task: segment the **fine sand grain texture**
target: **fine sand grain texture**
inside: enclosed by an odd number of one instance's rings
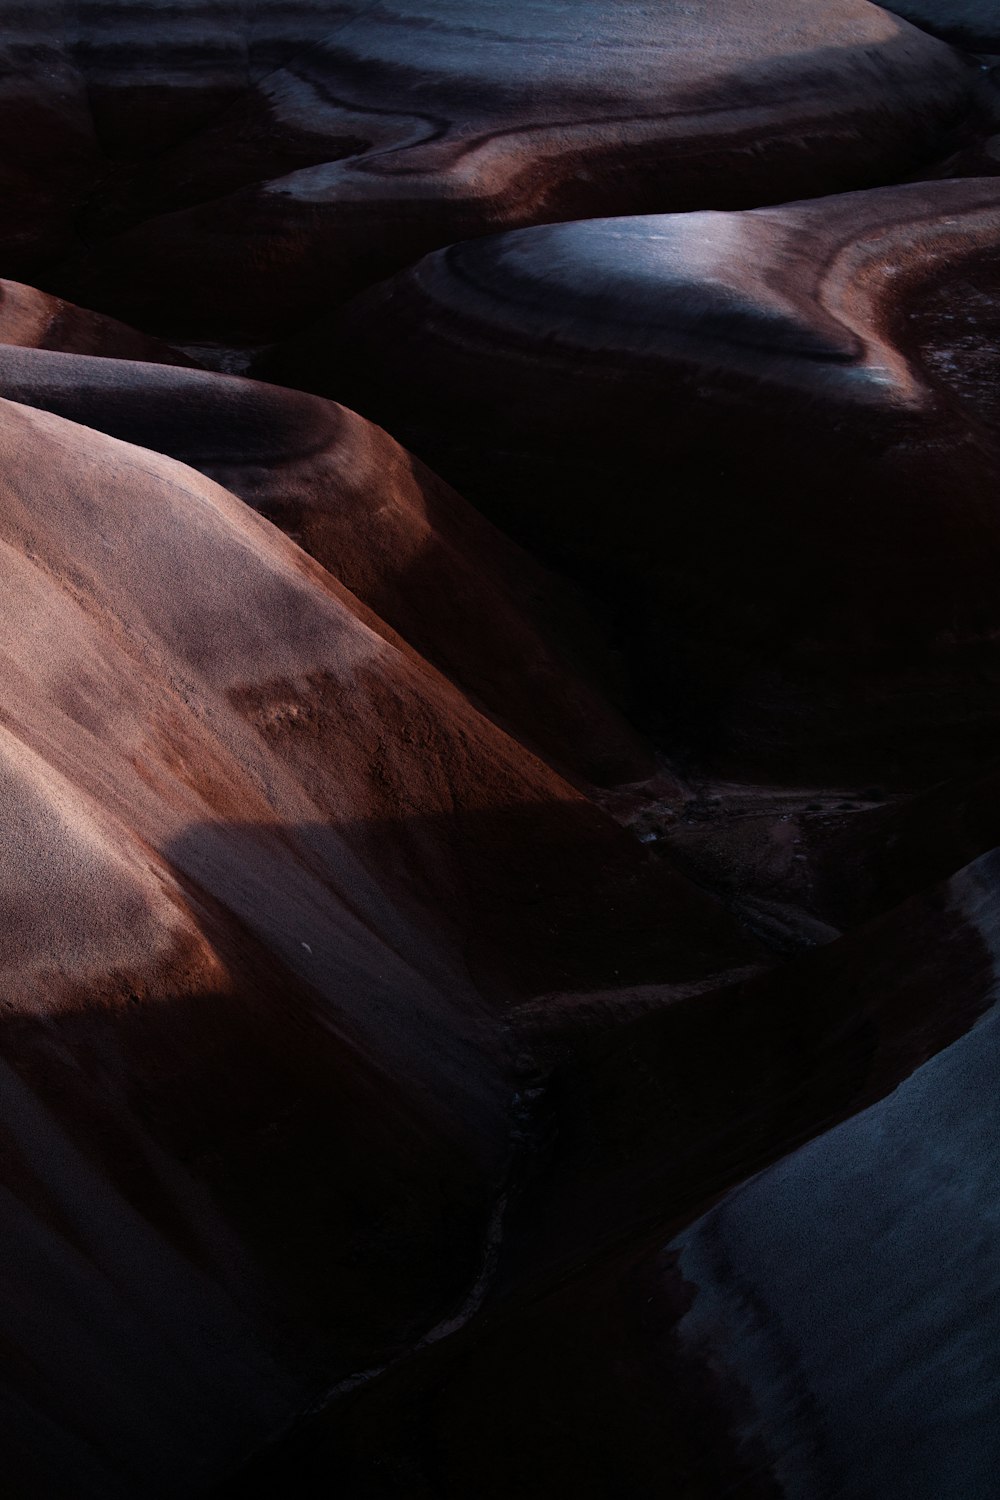
[[[995,742],[995,580],[1000,541],[994,498],[1000,479],[996,432],[1000,178],[913,184],[737,213],[703,212],[550,225],[460,244],[427,257],[264,360],[268,375],[343,395],[362,412],[390,427],[509,531],[590,588],[629,647],[631,710],[679,759],[729,775],[914,785],[990,753]]]
[[[656,774],[651,750],[608,701],[621,674],[579,599],[378,428],[329,401],[243,379],[135,362],[126,342],[120,341],[121,359],[81,357],[71,344],[58,351],[0,347],[0,391],[11,399],[38,406],[187,462],[224,485],[274,522],[503,725],[571,774],[602,783],[640,781]]]
[[[0,94],[0,140],[21,140],[29,100],[32,152],[11,181],[0,237],[18,274],[41,271],[77,300],[175,337],[273,338],[336,299],[453,240],[520,225],[605,214],[751,205],[896,180],[935,154],[972,108],[971,74],[945,44],[864,0],[831,0],[819,7],[767,0],[661,5],[642,0],[537,0],[514,6],[495,0],[350,0],[341,4],[214,5],[183,3],[11,8],[5,42],[16,71]]]
[[[2,1018],[13,1153],[3,1187],[14,1219],[5,1338],[16,1354],[3,1373],[25,1487],[58,1494],[59,1474],[78,1470],[81,1493],[128,1495],[157,1455],[150,1493],[192,1492],[303,1401],[311,1379],[346,1375],[446,1314],[477,1275],[478,1243],[509,1158],[510,1044],[499,1018],[510,1001],[600,972],[649,979],[666,962],[684,978],[754,947],[711,902],[656,865],[631,837],[490,722],[297,547],[228,492],[182,464],[6,400],[0,407],[0,560],[6,604],[0,645],[4,900]],[[58,1343],[31,1331],[43,1311],[63,1329]]]
[[[1000,852],[1000,11],[975,0],[0,0],[0,1488],[15,1500],[997,1500],[1000,1237],[996,1137]]]

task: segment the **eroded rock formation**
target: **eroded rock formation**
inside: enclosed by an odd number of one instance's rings
[[[936,150],[971,109],[971,75],[945,46],[863,0],[804,7],[763,0],[749,14],[740,0],[687,7],[550,0],[524,8],[457,0],[395,0],[390,4],[202,6],[188,2],[178,7],[92,4],[8,12],[8,48],[19,77],[9,84],[7,139],[21,143],[26,98],[31,109],[31,157],[17,169],[4,236],[19,273],[39,267],[85,303],[171,333],[261,339],[306,318],[321,300],[367,285],[437,246],[502,227],[603,213],[733,206],[871,184],[911,171]]]
[[[640,1497],[973,1500],[991,1493],[998,1391],[989,1300],[1000,1274],[995,1194],[1000,493],[1000,38],[990,6],[933,0],[655,4],[593,0],[15,4],[0,6],[0,937],[0,1225],[7,1254],[0,1303],[0,1426],[7,1488],[43,1500],[346,1495],[352,1500],[636,1500]]]
[[[6,1127],[15,1153],[5,1184],[16,1258],[40,1256],[48,1270],[32,1283],[25,1261],[6,1307],[5,1333],[19,1354],[5,1372],[27,1454],[23,1482],[58,1490],[71,1465],[83,1493],[129,1494],[171,1429],[170,1454],[146,1492],[167,1494],[202,1483],[282,1411],[336,1345],[344,1375],[447,1309],[477,1268],[478,1242],[509,1157],[510,1043],[497,1012],[557,982],[658,974],[665,944],[695,976],[754,950],[709,899],[687,888],[604,815],[494,726],[327,573],[234,496],[176,462],[19,404],[3,402],[3,544],[7,614],[3,658]],[[76,1409],[68,1393],[86,1368],[88,1393]],[[61,1328],[58,1341],[30,1332],[43,1317]],[[669,886],[678,902],[674,932],[664,918]]]
[[[943,771],[993,743],[992,695],[983,693],[984,639],[996,626],[995,577],[1000,539],[993,501],[1000,478],[995,433],[997,255],[1000,251],[1000,181],[990,178],[911,185],[746,212],[603,219],[520,231],[439,251],[353,303],[322,327],[269,357],[267,369],[316,389],[336,388],[403,437],[516,535],[588,583],[615,613],[633,664],[632,705],[674,750],[740,773],[906,780]]]

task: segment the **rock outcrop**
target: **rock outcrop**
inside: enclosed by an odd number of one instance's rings
[[[314,1382],[363,1368],[451,1311],[478,1274],[481,1237],[508,1167],[513,1060],[501,1015],[518,998],[599,972],[650,979],[674,949],[680,971],[697,974],[746,955],[747,943],[710,900],[659,869],[632,838],[486,719],[314,561],[236,498],[189,467],[8,400],[1,404],[2,441],[4,890],[3,976],[4,1126],[12,1145],[3,1178],[11,1251],[9,1294],[3,1305],[5,1427],[23,1492],[58,1493],[70,1471],[78,1494],[187,1493],[225,1471],[267,1426],[281,1425]]]
[[[99,359],[0,346],[0,395],[50,411],[192,465],[233,492],[276,524],[506,727],[575,777],[604,784],[649,779],[657,769],[650,749],[607,700],[600,683],[617,675],[609,652],[570,589],[549,574],[383,432],[333,402],[239,378],[135,362],[128,340],[114,332],[122,357]],[[108,337],[106,320],[93,320]]]
[[[997,991],[1000,812],[1000,39],[994,7],[976,0],[521,0],[61,0],[0,5],[0,1367],[4,1491],[24,1500],[559,1500],[952,1500],[993,1494],[998,1410]]]
[[[918,781],[990,752],[996,733],[995,584],[1000,534],[992,498],[1000,482],[995,385],[1000,185],[992,178],[918,184],[750,211],[596,220],[520,231],[438,251],[267,360],[269,373],[321,390],[335,388],[360,410],[385,424],[517,536],[578,577],[616,613],[633,665],[632,704],[678,756],[736,774]]]
[[[970,107],[971,72],[945,45],[863,0],[831,0],[819,8],[760,0],[749,14],[741,0],[686,6],[551,0],[521,8],[462,0],[400,0],[288,6],[271,2],[248,13],[242,5],[34,7],[11,13],[7,45],[17,76],[0,99],[0,150],[19,162],[0,236],[10,273],[47,281],[85,303],[171,335],[256,341],[290,329],[327,304],[451,241],[518,225],[602,214],[742,206],[874,184],[910,172],[939,150]],[[32,144],[27,158],[20,152],[27,122]]]
[[[928,32],[976,52],[995,54],[1000,50],[1000,20],[992,0],[879,0],[884,7]]]

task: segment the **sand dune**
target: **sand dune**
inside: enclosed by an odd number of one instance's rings
[[[611,782],[639,780],[656,772],[651,751],[608,702],[600,680],[613,687],[611,663],[579,600],[381,431],[332,402],[242,379],[127,362],[128,346],[117,360],[0,347],[0,392],[189,463],[221,483],[278,525],[393,628],[513,732],[576,776]]]
[[[583,581],[615,611],[633,663],[632,706],[676,753],[742,775],[913,781],[949,772],[961,757],[991,752],[995,676],[987,641],[995,627],[994,579],[1000,537],[992,501],[999,475],[995,436],[996,252],[1000,238],[1000,185],[992,178],[923,183],[745,212],[589,220],[466,243],[428,257],[266,361],[269,375],[340,393],[361,411],[388,426],[514,534]],[[424,375],[416,392],[407,374],[417,361]]]
[[[537,0],[525,9],[459,0],[400,0],[374,6],[354,0],[339,5],[184,6],[86,6],[11,12],[6,46],[21,75],[0,98],[0,125],[16,140],[30,99],[32,154],[12,179],[1,240],[25,280],[40,268],[76,300],[176,336],[218,334],[252,341],[289,329],[320,307],[455,239],[518,225],[591,215],[735,206],[863,186],[900,176],[932,154],[971,105],[969,74],[943,44],[863,0],[836,0],[817,9],[761,0],[749,11],[737,0],[690,6]],[[233,256],[233,236],[245,240],[245,253]]]
[[[996,1047],[1000,654],[1000,31],[981,0],[517,0],[91,0],[47,5],[0,3],[0,1241],[0,1423],[5,1491],[17,1500],[329,1500],[724,1500],[980,1500],[996,1469]]]
[[[4,1181],[23,1256],[42,1252],[54,1271],[11,1303],[5,1333],[51,1384],[6,1370],[10,1411],[30,1410],[23,1483],[48,1485],[72,1461],[84,1492],[133,1494],[135,1465],[159,1464],[156,1493],[173,1494],[225,1467],[263,1421],[278,1422],[315,1371],[348,1371],[446,1308],[475,1272],[479,1232],[508,1159],[510,1044],[497,1020],[511,999],[602,968],[648,978],[665,960],[686,975],[748,946],[710,902],[648,862],[633,839],[487,720],[304,553],[235,497],[186,466],[23,405],[3,402],[0,558],[7,602],[1,639],[5,1057],[15,1079],[10,1106],[22,1144]],[[37,1295],[62,1325],[61,1355],[96,1398],[67,1417],[56,1368],[23,1320]],[[99,1283],[112,1276],[120,1235],[133,1240],[131,1278],[149,1291],[141,1321],[123,1306],[89,1333]],[[143,1420],[129,1414],[142,1386],[124,1395],[126,1345],[148,1368]],[[75,1212],[80,1193],[91,1196],[92,1230]],[[206,1366],[199,1351],[208,1336],[220,1350]],[[169,1424],[171,1460],[162,1462],[163,1424]],[[56,1448],[37,1436],[55,1424]]]

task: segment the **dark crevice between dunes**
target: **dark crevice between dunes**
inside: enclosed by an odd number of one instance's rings
[[[102,1499],[344,1494],[354,1500],[860,1497],[852,1449],[780,1304],[782,1259],[762,1286],[727,1233],[727,1205],[802,1173],[848,1122],[866,1119],[975,1030],[996,999],[998,653],[1000,261],[999,97],[988,27],[913,16],[960,51],[852,3],[830,6],[836,43],[785,52],[780,0],[719,23],[763,28],[723,74],[691,64],[687,15],[635,8],[638,42],[556,29],[524,40],[524,79],[489,70],[504,29],[350,2],[323,13],[302,5],[177,9],[79,6],[68,37],[11,11],[12,92],[0,98],[0,138],[23,145],[0,217],[0,273],[127,322],[168,349],[67,306],[50,309],[42,348],[0,349],[0,395],[95,431],[196,468],[269,521],[237,542],[296,575],[276,620],[303,659],[212,696],[177,687],[201,734],[232,709],[261,760],[261,785],[296,788],[273,822],[233,819],[221,770],[173,745],[130,763],[141,781],[230,809],[143,849],[187,926],[174,945],[95,975],[61,958],[19,1009],[4,1002],[4,1192],[14,1265],[0,1336],[8,1371],[0,1411],[17,1493]],[[719,242],[747,210],[799,213],[773,263],[735,239],[736,280],[696,244],[685,261],[663,261],[615,323],[616,274],[580,263],[567,301],[544,284],[504,299],[509,235],[553,224],[715,211]],[[850,281],[851,191],[887,202],[899,183],[927,193],[924,219],[892,201]],[[247,625],[244,603],[220,568],[210,640],[191,646],[184,671]],[[340,610],[338,673],[306,661],[305,627],[318,598]],[[64,685],[52,709],[90,730],[87,683]],[[777,1372],[766,1390],[742,1368],[738,1323]],[[424,296],[434,252],[457,289],[454,307]],[[79,890],[80,933],[98,904],[100,864]],[[987,1234],[953,1254],[992,1274]],[[811,1491],[789,1481],[788,1454],[806,1453]],[[362,638],[386,669],[344,666]],[[970,224],[935,260],[933,227]],[[660,99],[643,80],[677,54]],[[827,236],[809,227],[810,208],[840,216]],[[135,932],[163,918],[135,897]],[[904,241],[927,228],[926,264]],[[59,587],[87,594],[71,562]]]

